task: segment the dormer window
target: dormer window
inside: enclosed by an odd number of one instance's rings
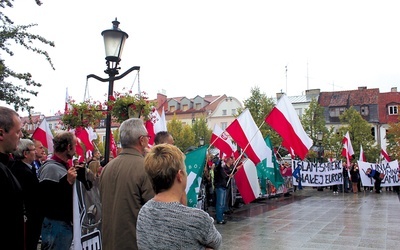
[[[388,114],[391,115],[398,115],[398,105],[392,105],[388,106]]]

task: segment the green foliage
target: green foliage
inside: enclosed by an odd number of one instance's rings
[[[250,112],[257,126],[263,124],[266,117],[271,111],[274,106],[275,106],[274,102],[272,98],[268,98],[265,93],[261,93],[260,89],[259,87],[255,87],[250,89],[251,95],[248,99],[244,100],[244,109],[239,109],[238,110],[238,114],[242,113],[245,108],[249,109]],[[273,145],[276,146],[280,145],[281,139],[278,134],[271,129],[266,123],[265,125],[261,126],[260,130],[264,138],[269,135],[271,139]]]
[[[371,125],[367,121],[363,119],[359,112],[353,107],[349,107],[339,118],[342,124],[345,124],[345,126],[340,127],[338,137],[342,139],[348,130],[349,131],[350,137],[351,142],[355,153],[354,158],[357,160],[360,152],[360,145],[362,145],[364,152],[368,162],[376,162],[377,158],[379,155],[379,150],[375,144],[375,140],[371,133]]]
[[[317,99],[313,98],[310,103],[308,108],[305,111],[300,120],[305,131],[313,141],[315,145],[318,141],[317,134],[321,132],[324,136],[328,133],[328,129],[325,126],[324,112],[324,108],[319,105]]]
[[[395,122],[397,123],[391,123],[389,124],[389,128],[386,135],[386,139],[388,140],[387,151],[393,161],[394,159],[400,160],[400,122]],[[400,121],[400,116],[398,117],[399,121]]]
[[[185,151],[189,146],[193,146],[195,145],[194,134],[193,132],[189,133],[188,132],[187,126],[190,128],[190,126],[188,125],[184,125],[181,120],[177,120],[176,115],[174,115],[173,119],[167,123],[167,128],[169,133],[173,136],[175,143],[176,146],[182,150],[180,151]]]
[[[318,133],[322,133],[323,136],[321,144],[324,148],[330,150],[332,146],[328,143],[330,135],[325,125],[324,112],[324,108],[319,105],[317,99],[313,98],[310,103],[307,109],[305,109],[304,113],[300,119],[303,127],[305,131],[312,140],[314,145],[318,145]],[[314,159],[317,157],[317,153],[310,149],[306,157],[310,159]],[[326,155],[323,156],[326,157]]]
[[[100,120],[106,118],[106,111],[102,109],[101,103],[88,100],[80,103],[76,103],[72,100],[67,101],[71,107],[69,110],[66,110],[62,117],[62,121],[66,129],[80,127],[90,127],[88,126],[94,127],[98,126]]]
[[[151,119],[150,114],[152,110],[155,105],[156,104],[148,100],[147,94],[144,91],[140,94],[132,94],[132,91],[129,91],[125,93],[114,92],[114,96],[110,96],[108,101],[106,103],[109,107],[111,111],[112,116],[117,122],[121,123],[129,118],[138,117],[138,118],[143,117],[144,120],[148,120]]]
[[[209,144],[209,143],[211,139],[212,130],[208,128],[206,121],[207,120],[203,117],[199,118],[196,118],[195,121],[192,126],[192,130],[194,134],[194,139],[196,141],[196,139],[198,144],[201,137],[202,139],[203,137],[205,144]],[[196,143],[194,144],[197,145]]]
[[[31,73],[27,72],[23,73],[14,71],[6,65],[4,58],[0,53],[0,100],[4,101],[8,104],[13,105],[15,110],[18,111],[19,109],[24,110],[31,111],[33,107],[29,105],[30,98],[24,95],[30,95],[37,96],[38,92],[34,89],[41,86],[41,84],[33,80]],[[14,53],[11,48],[12,44],[17,44],[34,53],[44,56],[54,71],[54,67],[48,52],[38,48],[35,44],[43,44],[54,47],[54,42],[48,40],[38,35],[29,33],[28,30],[37,24],[21,25],[15,25],[13,21],[1,11],[0,14],[0,49],[10,56],[14,56]],[[0,5],[3,9],[12,8],[13,6],[12,1],[4,0]],[[20,81],[24,82],[25,85],[15,83]],[[37,5],[41,5],[40,1],[36,0]]]

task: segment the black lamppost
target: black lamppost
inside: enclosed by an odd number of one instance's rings
[[[323,162],[324,148],[322,145],[323,135],[323,133],[322,132],[318,132],[317,135],[318,145],[317,150],[318,148],[317,156],[318,154],[318,162],[321,163]]]
[[[110,98],[113,94],[114,81],[121,79],[131,72],[135,70],[140,70],[139,66],[132,67],[122,74],[120,76],[116,77],[119,73],[120,66],[118,67],[125,42],[129,35],[118,28],[120,22],[116,19],[112,23],[114,28],[105,30],[101,33],[104,39],[104,43],[106,55],[106,62],[107,68],[104,72],[110,77],[106,78],[102,78],[96,75],[92,74],[88,75],[86,79],[94,78],[102,82],[109,82],[108,95],[108,101]],[[110,148],[111,122],[111,114],[110,109],[111,108],[107,107],[106,126],[106,136],[105,145],[104,160],[107,164],[109,160]]]

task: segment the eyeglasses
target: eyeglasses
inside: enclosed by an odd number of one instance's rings
[[[150,135],[142,135],[138,138],[140,139],[142,137],[147,137],[150,141],[151,137]]]
[[[32,149],[29,149],[29,148],[24,151],[36,151],[36,148]]]

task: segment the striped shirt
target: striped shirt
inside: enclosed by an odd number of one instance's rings
[[[221,246],[222,237],[215,227],[213,218],[210,217],[209,214],[202,210],[185,206],[178,202],[158,202],[153,199],[145,204],[141,209],[138,216],[137,225],[137,243],[139,249],[201,249],[210,248],[217,249]]]

